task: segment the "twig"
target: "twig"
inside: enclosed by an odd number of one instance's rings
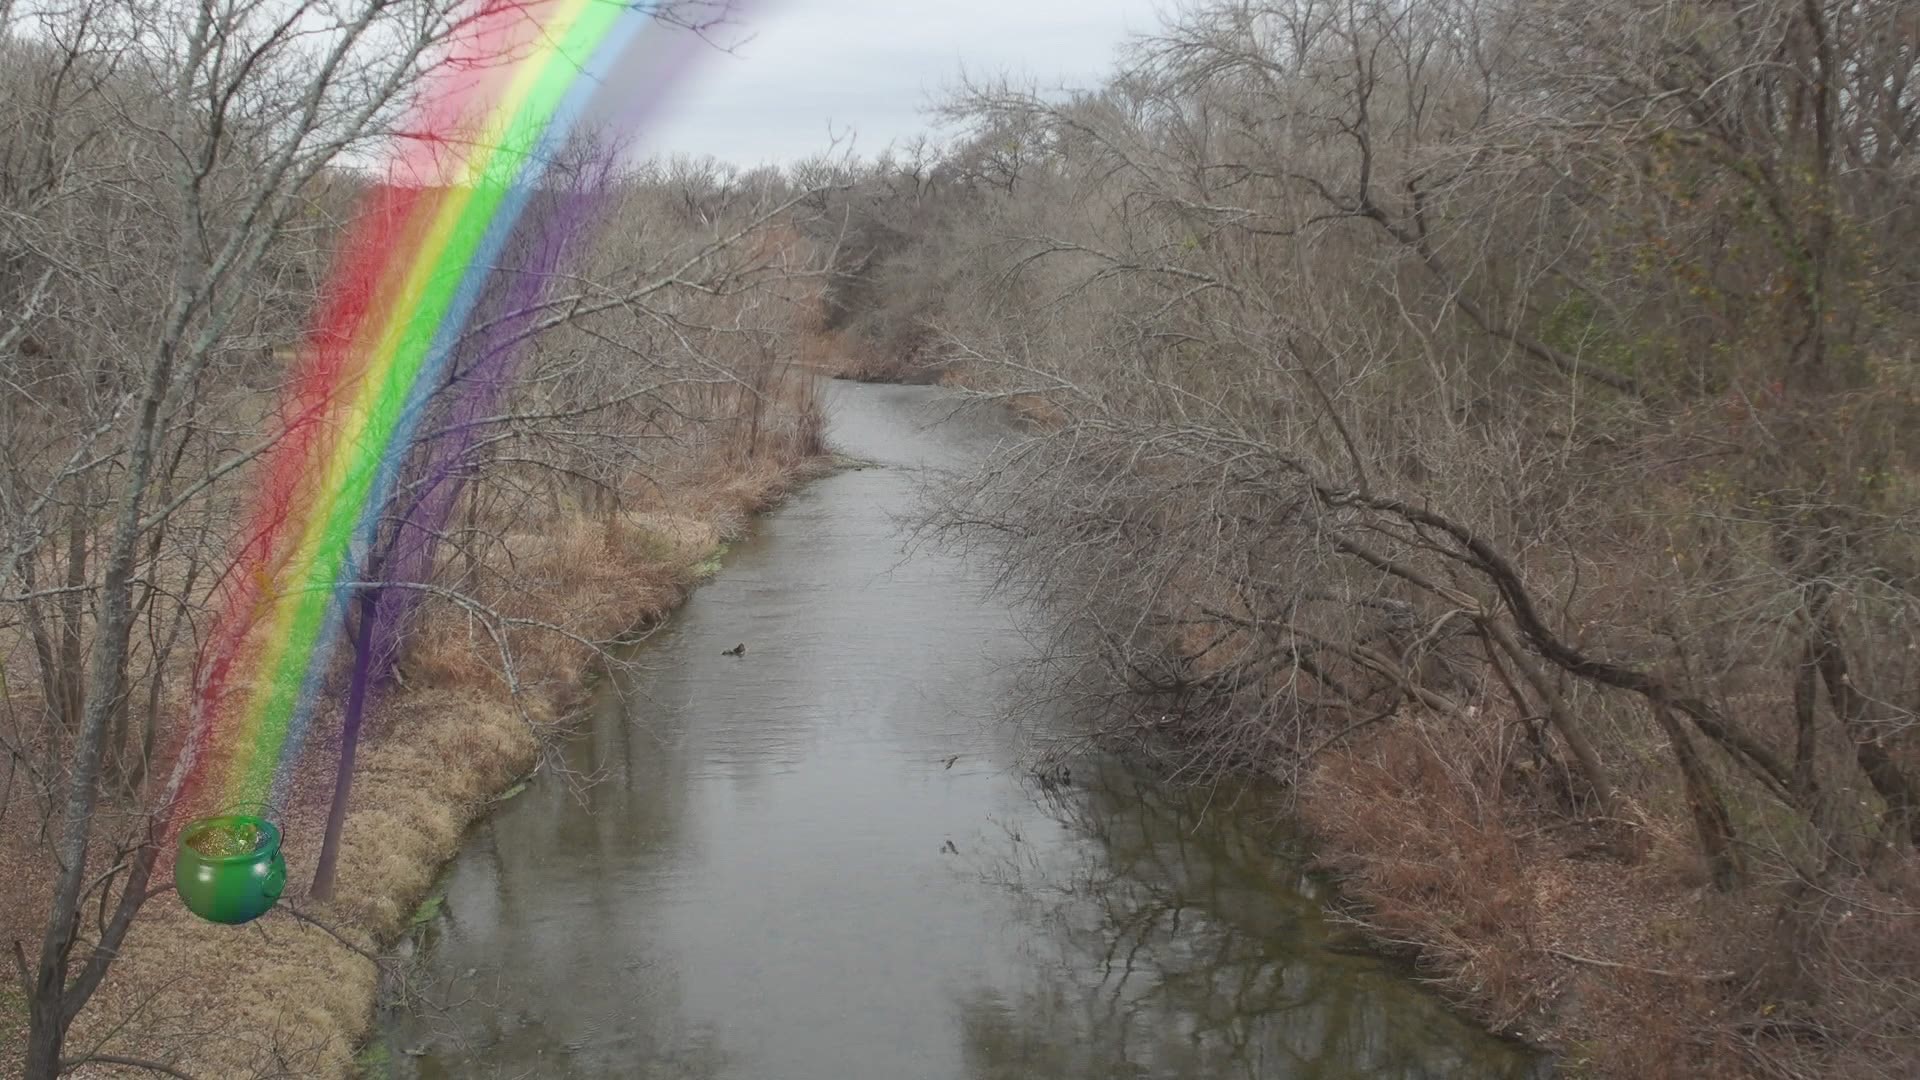
[[[1731,971],[1719,971],[1698,973],[1680,972],[1623,963],[1578,955],[1556,949],[1546,949],[1549,954],[1566,960],[1594,966],[1631,971],[1670,978],[1701,982],[1723,982],[1736,978],[1738,973]]]
[[[371,951],[349,940],[340,931],[315,917],[302,912],[288,902],[278,907],[297,921],[319,928],[347,948],[367,959],[378,967],[383,967],[382,958]]]
[[[118,1055],[92,1054],[84,1057],[64,1060],[60,1066],[62,1072],[74,1069],[86,1064],[97,1063],[110,1064],[143,1069],[160,1073],[183,1080],[199,1080],[192,1075],[160,1062]]]
[[[1300,758],[1300,763],[1304,764],[1335,743],[1364,727],[1392,717],[1399,711],[1401,702],[1396,702],[1393,706],[1382,712],[1369,716],[1350,724],[1338,732],[1324,739]]]

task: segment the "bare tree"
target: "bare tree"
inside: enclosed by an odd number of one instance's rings
[[[163,830],[177,792],[168,779],[209,596],[226,565],[248,468],[286,435],[272,409],[344,224],[368,183],[352,166],[377,154],[443,57],[484,21],[534,17],[533,8],[443,0],[149,4],[120,0],[6,4],[0,17],[0,367],[0,546],[0,690],[6,769],[0,807],[30,803],[53,872],[37,951],[9,943],[31,1010],[26,1075],[49,1078],[71,1063],[66,1035],[105,979],[145,901],[155,894]],[[427,553],[432,577],[413,586],[497,630],[508,686],[514,685],[512,647],[528,633],[569,632],[510,604],[484,581],[437,583],[488,542],[486,508],[510,492],[607,491],[648,461],[645,436],[704,443],[703,427],[735,430],[778,380],[741,375],[767,356],[786,315],[767,286],[800,271],[809,255],[776,239],[800,193],[775,175],[735,178],[686,225],[657,230],[644,220],[662,184],[607,171],[617,147],[605,143],[574,155],[576,164],[600,162],[592,196],[624,229],[485,317],[515,322],[515,342],[535,342],[529,372],[484,415],[441,414],[439,422],[478,433],[440,496],[464,504],[469,532],[437,534]],[[693,0],[649,13],[699,34],[730,6]],[[554,173],[553,198],[584,189]],[[767,433],[755,453],[789,448]]]
[[[926,306],[913,246],[868,268],[880,300],[912,313],[982,395],[1025,411],[1036,426],[967,482],[940,493],[931,527],[1000,551],[1008,584],[1042,600],[1058,632],[1041,681],[1080,706],[1092,729],[1197,777],[1236,767],[1296,776],[1329,750],[1420,717],[1407,739],[1445,730],[1457,781],[1496,804],[1518,785],[1630,862],[1671,813],[1722,891],[1878,881],[1913,859],[1915,785],[1911,453],[1896,433],[1913,423],[1914,201],[1915,14],[1901,5],[1775,0],[1531,3],[1514,0],[1197,3],[1142,42],[1103,88],[1067,96],[992,84],[961,87],[946,110],[971,139],[1024,131],[1033,147],[1011,192],[972,165],[919,250],[942,253],[941,287]],[[1853,1062],[1885,1062],[1891,1043],[1860,1040]],[[1880,1007],[1911,1009],[1879,966]]]

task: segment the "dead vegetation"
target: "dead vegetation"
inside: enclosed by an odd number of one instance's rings
[[[0,573],[0,936],[19,996],[0,996],[6,1065],[38,1080],[78,1069],[300,1076],[340,1069],[372,1001],[371,948],[391,937],[484,799],[535,763],[594,657],[678,598],[715,548],[822,451],[823,418],[810,373],[792,365],[792,311],[819,291],[800,187],[781,174],[684,161],[628,164],[600,133],[584,132],[548,160],[468,326],[514,330],[463,336],[430,396],[400,484],[369,546],[415,563],[357,587],[392,625],[341,871],[343,894],[311,909],[327,928],[274,916],[241,932],[196,925],[171,901],[168,825],[181,806],[178,774],[196,675],[243,521],[271,481],[259,469],[295,423],[275,405],[322,352],[312,313],[328,305],[337,245],[387,189],[345,163],[372,159],[472,13],[464,0],[280,5],[88,1],[78,4],[0,3]],[[308,876],[340,720],[322,714],[285,814],[297,901]],[[692,0],[648,9],[653,17],[708,29],[724,5]],[[504,349],[519,363],[484,395],[455,390]],[[408,516],[426,498],[442,500],[445,515]],[[490,18],[525,14],[512,4],[489,6]]]
[[[1106,85],[1069,96],[998,82],[961,87],[945,111],[964,133],[942,157],[854,187],[875,201],[859,296],[885,310],[844,319],[876,332],[912,320],[931,340],[916,349],[986,401],[1015,404],[1035,425],[971,479],[935,494],[926,527],[1001,557],[1006,580],[1055,616],[1053,647],[1033,671],[1033,690],[1075,710],[1087,732],[1195,781],[1247,769],[1292,783],[1363,919],[1489,1020],[1559,1048],[1574,1071],[1607,1076],[1905,1076],[1920,1065],[1920,995],[1903,964],[1920,942],[1915,872],[1920,780],[1914,445],[1920,182],[1915,9],[1847,0],[1374,0],[1340,3],[1192,3],[1134,46]]]
[[[446,555],[447,580],[464,579],[459,594],[428,603],[391,684],[370,715],[339,867],[341,891],[326,903],[305,897],[330,790],[331,768],[309,769],[282,819],[291,882],[282,908],[244,931],[205,923],[185,912],[168,890],[136,920],[110,976],[69,1034],[72,1059],[152,1061],[193,1076],[347,1075],[372,1013],[379,975],[374,959],[405,929],[441,865],[452,856],[465,829],[497,793],[528,774],[559,738],[589,674],[609,661],[617,641],[658,623],[713,566],[713,555],[824,458],[824,419],[809,372],[771,367],[747,375],[740,384],[690,389],[682,404],[710,417],[640,474],[580,505],[562,495],[559,516],[531,514],[523,499],[551,509],[547,488],[501,472],[468,492],[479,510],[463,520],[487,542]],[[4,850],[24,874],[9,883],[7,933],[22,936],[39,908],[33,886],[46,881],[31,829],[9,830]],[[325,764],[336,756],[338,703],[321,715],[311,759]],[[19,785],[5,819],[14,824],[35,820],[27,789]],[[483,623],[518,619],[501,645]],[[75,1069],[75,1075],[108,1075],[122,1070],[99,1063]]]
[[[591,645],[554,633],[529,632],[512,646],[521,695],[510,694],[492,644],[451,609],[431,612],[403,662],[405,685],[388,692],[371,718],[372,736],[360,755],[339,870],[340,891],[326,903],[304,897],[330,790],[316,781],[296,799],[284,822],[290,886],[282,908],[246,931],[203,923],[169,897],[155,902],[130,935],[112,977],[72,1034],[80,1056],[106,1054],[160,1061],[194,1076],[347,1076],[372,1017],[380,974],[374,959],[405,930],[441,866],[454,855],[465,829],[494,796],[533,770],[544,746],[564,736],[566,719],[601,658]],[[713,554],[819,461],[806,442],[788,443],[743,460],[697,462],[637,503],[647,506],[604,516],[571,511],[550,528],[507,532],[490,568],[519,595],[502,610],[560,624],[590,642],[609,642],[664,618],[706,571]],[[810,384],[792,382],[772,405],[785,417],[812,407]],[[217,1018],[212,1030],[202,1031],[185,1018]],[[312,749],[318,760],[331,760],[330,744]],[[110,1069],[87,1068],[77,1075],[112,1074]],[[580,782],[580,778],[549,776],[543,782]]]

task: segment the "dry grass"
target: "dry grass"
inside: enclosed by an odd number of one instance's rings
[[[1650,797],[1632,803],[1639,825],[1630,831],[1604,831],[1543,810],[1545,793],[1510,770],[1488,770],[1464,751],[1470,740],[1433,718],[1411,719],[1320,755],[1298,790],[1301,814],[1322,840],[1322,862],[1341,878],[1350,914],[1380,941],[1413,954],[1424,975],[1495,1028],[1550,1048],[1570,1075],[1627,1078],[1905,1075],[1912,1043],[1920,922],[1913,910],[1915,860],[1897,855],[1877,886],[1853,878],[1848,897],[1817,892],[1805,918],[1783,922],[1784,889],[1762,880],[1727,895],[1712,890],[1680,813],[1658,809]]]
[[[664,484],[655,476],[616,509],[574,510],[516,527],[503,521],[483,564],[487,602],[506,615],[564,625],[567,635],[524,626],[509,633],[518,698],[510,692],[499,650],[482,628],[450,605],[431,609],[405,654],[405,685],[389,692],[369,718],[340,858],[337,896],[324,903],[307,897],[338,745],[338,715],[320,717],[308,767],[283,819],[290,886],[280,909],[241,929],[206,924],[186,912],[169,890],[147,904],[104,988],[75,1025],[67,1053],[139,1056],[203,1077],[347,1076],[372,1018],[380,975],[370,956],[399,937],[468,826],[498,793],[534,768],[544,737],[566,721],[594,662],[594,650],[579,639],[604,642],[665,615],[713,565],[713,556],[798,479],[821,467],[823,417],[808,381],[784,376],[753,391],[765,416],[755,422],[750,446],[741,434],[700,445]],[[25,902],[14,911],[44,911],[44,868],[28,859],[6,895]],[[0,998],[0,1034],[18,1028],[14,999]],[[118,1066],[88,1065],[75,1076],[137,1074]],[[0,1053],[0,1077],[19,1067],[18,1053]],[[320,920],[340,936],[298,920],[290,909]]]
[[[1505,829],[1497,794],[1457,772],[1415,723],[1388,731],[1351,749],[1327,753],[1301,786],[1299,799],[1309,824],[1333,843],[1328,863],[1343,871],[1368,902],[1369,922],[1389,937],[1417,929],[1420,953],[1432,972],[1463,996],[1485,1004],[1496,1019],[1510,1025],[1526,1008],[1530,995],[1516,977],[1525,951],[1537,937],[1533,904],[1520,850]]]
[[[1154,614],[1171,625],[1150,647],[1178,660],[1190,696],[1171,712],[1152,694],[1098,698],[1099,734],[1187,776],[1244,768],[1297,780],[1298,813],[1318,837],[1322,863],[1342,880],[1347,914],[1487,1024],[1550,1050],[1570,1075],[1619,1078],[1912,1077],[1920,1056],[1920,859],[1904,848],[1864,855],[1883,807],[1855,765],[1852,742],[1829,729],[1817,756],[1829,852],[1807,822],[1765,794],[1697,733],[1740,840],[1746,874],[1730,893],[1713,889],[1671,745],[1641,703],[1578,687],[1567,699],[1619,791],[1620,820],[1606,819],[1550,724],[1534,750],[1524,721],[1474,648],[1430,648],[1409,676],[1436,683],[1456,708],[1445,715],[1421,710],[1390,684],[1378,693],[1398,713],[1371,724],[1353,703],[1264,713],[1240,698],[1192,708],[1191,688],[1274,645],[1199,616],[1205,608],[1254,617],[1208,577],[1236,573],[1238,564],[1198,547],[1183,570],[1156,584]],[[1668,549],[1667,538],[1601,533],[1582,588],[1595,599],[1578,624],[1618,629],[1623,654],[1658,655],[1642,630],[1676,589],[1661,558],[1635,559],[1638,548]],[[1787,756],[1794,744],[1789,663],[1744,661],[1721,681],[1721,705],[1753,738]],[[1335,697],[1284,668],[1258,685],[1260,704]],[[1062,415],[1036,396],[1006,402],[1041,430],[1063,427]],[[1320,659],[1322,670],[1356,688],[1369,684],[1366,670]],[[1705,637],[1694,648],[1722,651],[1702,664],[1729,665],[1739,646]],[[991,389],[990,375],[961,366],[943,381]],[[1830,856],[1833,873],[1817,885],[1797,881],[1795,867],[1817,867]],[[1889,738],[1888,749],[1914,767],[1912,744]],[[1854,862],[1878,862],[1871,873],[1854,874]],[[1649,486],[1656,503],[1672,490]]]

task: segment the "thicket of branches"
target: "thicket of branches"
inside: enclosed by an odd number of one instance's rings
[[[0,719],[0,807],[8,916],[7,967],[29,1003],[28,1076],[49,1077],[74,1064],[65,1034],[102,984],[144,903],[164,887],[161,842],[175,792],[168,783],[217,581],[231,563],[233,531],[250,505],[249,469],[283,437],[274,403],[303,358],[304,336],[334,253],[391,130],[481,7],[461,0],[250,0],[157,4],[136,0],[0,3]],[[776,173],[743,174],[706,162],[614,168],[621,148],[582,141],[555,164],[532,220],[571,199],[596,205],[588,241],[528,294],[522,375],[489,416],[432,415],[427,429],[479,431],[455,467],[460,506],[434,545],[423,606],[461,619],[504,684],[515,689],[513,652],[541,632],[570,635],[574,613],[548,611],[553,582],[531,581],[497,550],[568,515],[610,515],[657,495],[668,471],[740,469],[819,452],[819,409],[784,373],[781,337],[792,321],[783,287],[803,281],[808,249],[793,229],[796,189]],[[696,34],[727,13],[726,3],[686,0],[651,12]],[[503,276],[540,261],[522,245],[502,256]]]
[[[936,507],[931,525],[1003,554],[1009,580],[1058,616],[1043,685],[1079,704],[1091,730],[1193,775],[1249,766],[1290,777],[1331,751],[1402,738],[1517,832],[1578,821],[1630,865],[1661,835],[1689,836],[1704,881],[1765,908],[1739,1005],[1692,1036],[1757,1070],[1905,1074],[1920,1032],[1914,843],[1920,838],[1920,659],[1915,424],[1920,412],[1920,6],[1866,0],[1202,0],[1141,41],[1097,92],[1051,95],[1003,83],[964,86],[944,109],[965,135],[934,161],[889,162],[850,190],[837,326],[859,347],[894,349],[1028,412],[1035,429]],[[1740,1029],[1744,1009],[1784,1002],[1793,1019]]]

